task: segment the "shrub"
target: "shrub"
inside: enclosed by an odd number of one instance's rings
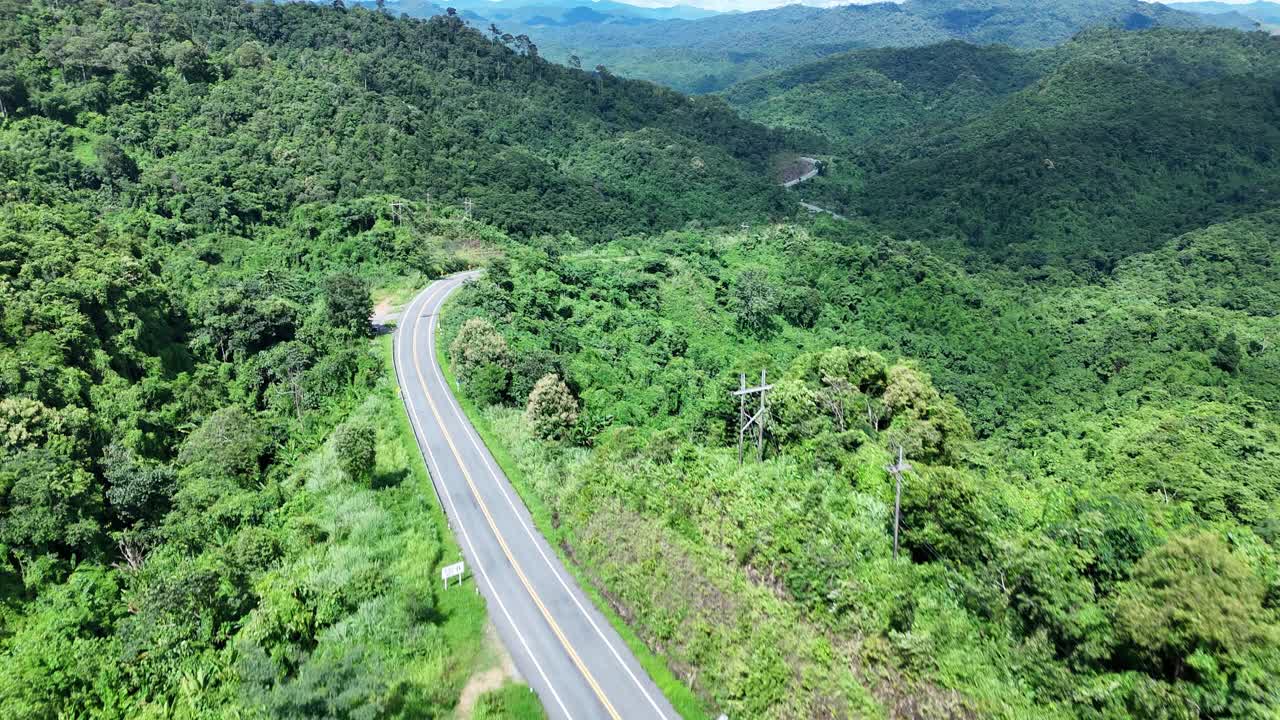
[[[484,365],[472,373],[466,387],[467,393],[474,401],[483,406],[495,405],[503,403],[507,396],[507,390],[510,383],[511,375],[505,367],[492,363]]]
[[[324,294],[326,314],[329,323],[334,327],[344,329],[358,336],[370,336],[372,332],[371,318],[373,313],[372,301],[368,282],[354,275],[347,273],[338,273],[326,279],[324,286]]]
[[[485,318],[471,318],[464,323],[450,346],[450,356],[453,368],[461,382],[466,383],[470,382],[476,372],[486,365],[494,365],[509,369],[511,365],[510,354],[505,338]]]
[[[336,459],[339,467],[350,479],[358,481],[367,481],[371,476],[376,463],[376,435],[373,427],[363,424],[345,423],[334,431],[333,442]]]
[[[535,385],[529,397],[526,411],[526,415],[536,434],[543,439],[560,439],[566,436],[570,429],[576,424],[578,416],[578,403],[565,383],[555,374],[549,374],[542,377]]]

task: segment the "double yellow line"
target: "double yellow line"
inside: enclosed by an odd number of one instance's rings
[[[418,345],[414,335],[421,312],[413,318],[406,340],[411,344],[414,370],[437,424],[468,484],[475,500],[485,517],[503,552],[525,588],[556,636],[584,677],[613,720],[622,719],[555,620],[535,590],[511,551],[482,497],[476,484],[454,442],[452,437],[430,392],[422,371]],[[456,286],[445,282],[440,283],[440,288],[447,288],[438,299],[442,301]],[[429,298],[422,303],[424,310],[440,294],[432,290]],[[433,334],[436,312],[428,323],[428,332]],[[408,310],[412,312],[412,302]]]

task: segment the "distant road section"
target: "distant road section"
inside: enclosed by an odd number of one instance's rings
[[[785,188],[791,188],[818,175],[819,171],[818,160],[814,158],[806,157],[798,157],[795,165],[789,167],[784,170],[784,182],[780,184]]]
[[[522,675],[540,698],[549,717],[557,720],[638,719],[678,720],[678,715],[615,631],[577,585],[546,540],[537,532],[525,506],[463,413],[436,360],[436,330],[439,310],[448,296],[477,273],[465,273],[436,281],[406,306],[396,333],[394,353],[397,378],[409,418],[436,490],[467,562],[467,576],[487,599],[490,616]],[[469,584],[442,592],[470,592]]]
[[[796,164],[787,168],[784,172],[784,177],[795,175],[781,184],[783,188],[790,189],[817,176],[820,170],[817,158],[799,157]],[[811,213],[826,213],[837,219],[844,220],[845,216],[825,208],[800,200],[800,205]]]
[[[807,202],[801,201],[799,204],[812,213],[825,213],[830,215],[836,219],[842,220],[846,219],[845,216],[825,208]]]

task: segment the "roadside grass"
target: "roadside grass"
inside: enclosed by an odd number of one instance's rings
[[[524,720],[533,720],[545,717],[540,703],[535,693],[527,685],[510,683],[498,689],[485,693],[477,702],[471,716],[471,720],[497,720],[501,719]]]
[[[684,720],[710,720],[710,714],[697,697],[669,668],[664,658],[652,652],[638,636],[618,615],[594,585],[584,579],[582,570],[563,551],[564,534],[556,527],[549,510],[533,490],[517,462],[513,459],[487,418],[463,393],[455,392],[457,400],[484,443],[525,503],[536,525],[589,598],[608,620],[637,658],[645,670]],[[449,385],[456,389],[456,379],[447,359],[443,343],[436,342],[436,358]],[[452,301],[447,301],[440,311],[441,319],[449,310]]]
[[[437,681],[447,686],[455,701],[469,677],[500,665],[501,659],[488,650],[483,638],[487,617],[486,603],[470,578],[461,586],[444,591],[439,583],[439,568],[462,558],[461,551],[435,498],[433,487],[394,380],[392,336],[388,335],[378,339],[387,372],[385,385],[353,418],[372,423],[377,429],[377,467],[373,479],[377,494],[396,493],[405,511],[413,513],[420,524],[434,530],[437,551],[432,558],[424,558],[407,551],[397,565],[418,564],[422,582],[429,584],[436,598],[436,613],[448,653]],[[543,720],[545,716],[535,694],[524,684],[509,683],[498,691],[497,701],[486,704],[483,697],[470,717],[488,720]]]

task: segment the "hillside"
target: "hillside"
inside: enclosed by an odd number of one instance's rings
[[[856,53],[735,88],[726,95],[756,119],[829,132],[849,146],[830,174],[802,190],[817,203],[869,219],[890,232],[1022,267],[1050,263],[1084,273],[1107,272],[1118,258],[1154,247],[1174,235],[1273,204],[1280,190],[1279,107],[1274,88],[1280,79],[1280,41],[1260,33],[1155,30],[1138,33],[1091,31],[1057,48],[1026,54],[951,45],[915,50]]]
[[[848,149],[901,142],[904,135],[925,136],[990,111],[1006,97],[1031,85],[1045,72],[1047,58],[1001,46],[980,46],[954,41],[921,48],[863,50],[834,55],[819,61],[739,83],[722,92],[726,100],[746,117],[769,126],[794,128],[829,137]]]
[[[436,509],[391,377],[386,338],[372,338],[373,293],[390,303],[429,279],[491,258],[511,236],[574,232],[591,240],[679,225],[762,219],[786,200],[766,175],[782,136],[736,118],[721,102],[694,101],[648,84],[568,70],[465,28],[457,19],[409,20],[361,9],[221,0],[0,2],[0,717],[312,717],[322,708],[333,717],[442,717],[451,715],[470,676],[495,663],[483,639],[486,609],[474,593],[440,594],[439,569],[459,555],[442,514]],[[536,718],[527,690],[515,686],[487,705]]]
[[[1253,27],[1245,19],[1210,18],[1133,0],[1057,0],[1051,4],[1032,0],[908,0],[902,3],[852,4],[826,8],[793,5],[763,11],[729,14],[694,20],[675,20],[637,25],[586,23],[563,26],[499,24],[504,31],[527,33],[548,57],[564,63],[571,54],[578,57],[585,68],[603,65],[619,75],[650,80],[685,91],[703,93],[718,90],[745,79],[809,62],[832,54],[856,49],[929,45],[951,39],[1026,47],[1043,47],[1063,42],[1081,30],[1097,26],[1136,29],[1155,27],[1206,27],[1221,21],[1233,27]]]
[[[520,246],[445,312],[446,340],[465,322],[490,324],[510,361],[496,369],[500,383],[471,386],[489,444],[505,453],[504,466],[549,532],[629,624],[711,707],[737,717],[1179,718],[1262,718],[1280,709],[1280,617],[1272,590],[1279,576],[1280,354],[1276,349],[1280,217],[1273,210],[1197,230],[1121,261],[1110,278],[1063,287],[999,270],[966,269],[912,241],[890,238],[857,221],[678,232],[571,253]],[[737,462],[738,372],[755,379],[763,368],[772,384],[763,461]],[[577,420],[566,428],[540,424],[530,388],[549,372],[564,382]],[[912,467],[903,480],[901,558],[893,558],[894,479],[885,470],[901,445]],[[558,298],[553,313],[539,298]]]
[[[113,11],[124,25],[47,32],[40,37],[25,36],[6,51],[8,67],[23,67],[22,58],[37,58],[57,75],[30,77],[12,73],[4,103],[21,116],[28,107],[68,121],[81,114],[87,130],[136,149],[143,191],[156,194],[174,172],[183,180],[178,193],[165,192],[170,213],[217,213],[249,223],[294,201],[349,197],[390,190],[409,196],[461,203],[470,196],[477,216],[518,234],[570,230],[588,235],[675,226],[691,219],[730,222],[776,210],[781,202],[761,171],[783,139],[742,121],[716,104],[692,100],[652,86],[572,70],[540,60],[533,48],[510,49],[448,18],[412,23],[360,9],[338,14],[319,7],[270,6],[229,28],[207,16],[224,17],[230,3],[189,1],[176,6],[191,9],[191,38],[139,36],[147,11]],[[183,83],[156,87],[158,69],[180,65]],[[226,191],[236,186],[255,189],[246,206]],[[180,123],[182,113],[213,117],[216,121],[189,126]],[[278,160],[287,155],[294,164],[288,177],[279,177]],[[729,186],[739,199],[726,204],[723,190]],[[664,187],[662,203],[653,198],[654,187]],[[147,121],[173,112],[175,120]],[[298,132],[310,140],[298,147]]]

